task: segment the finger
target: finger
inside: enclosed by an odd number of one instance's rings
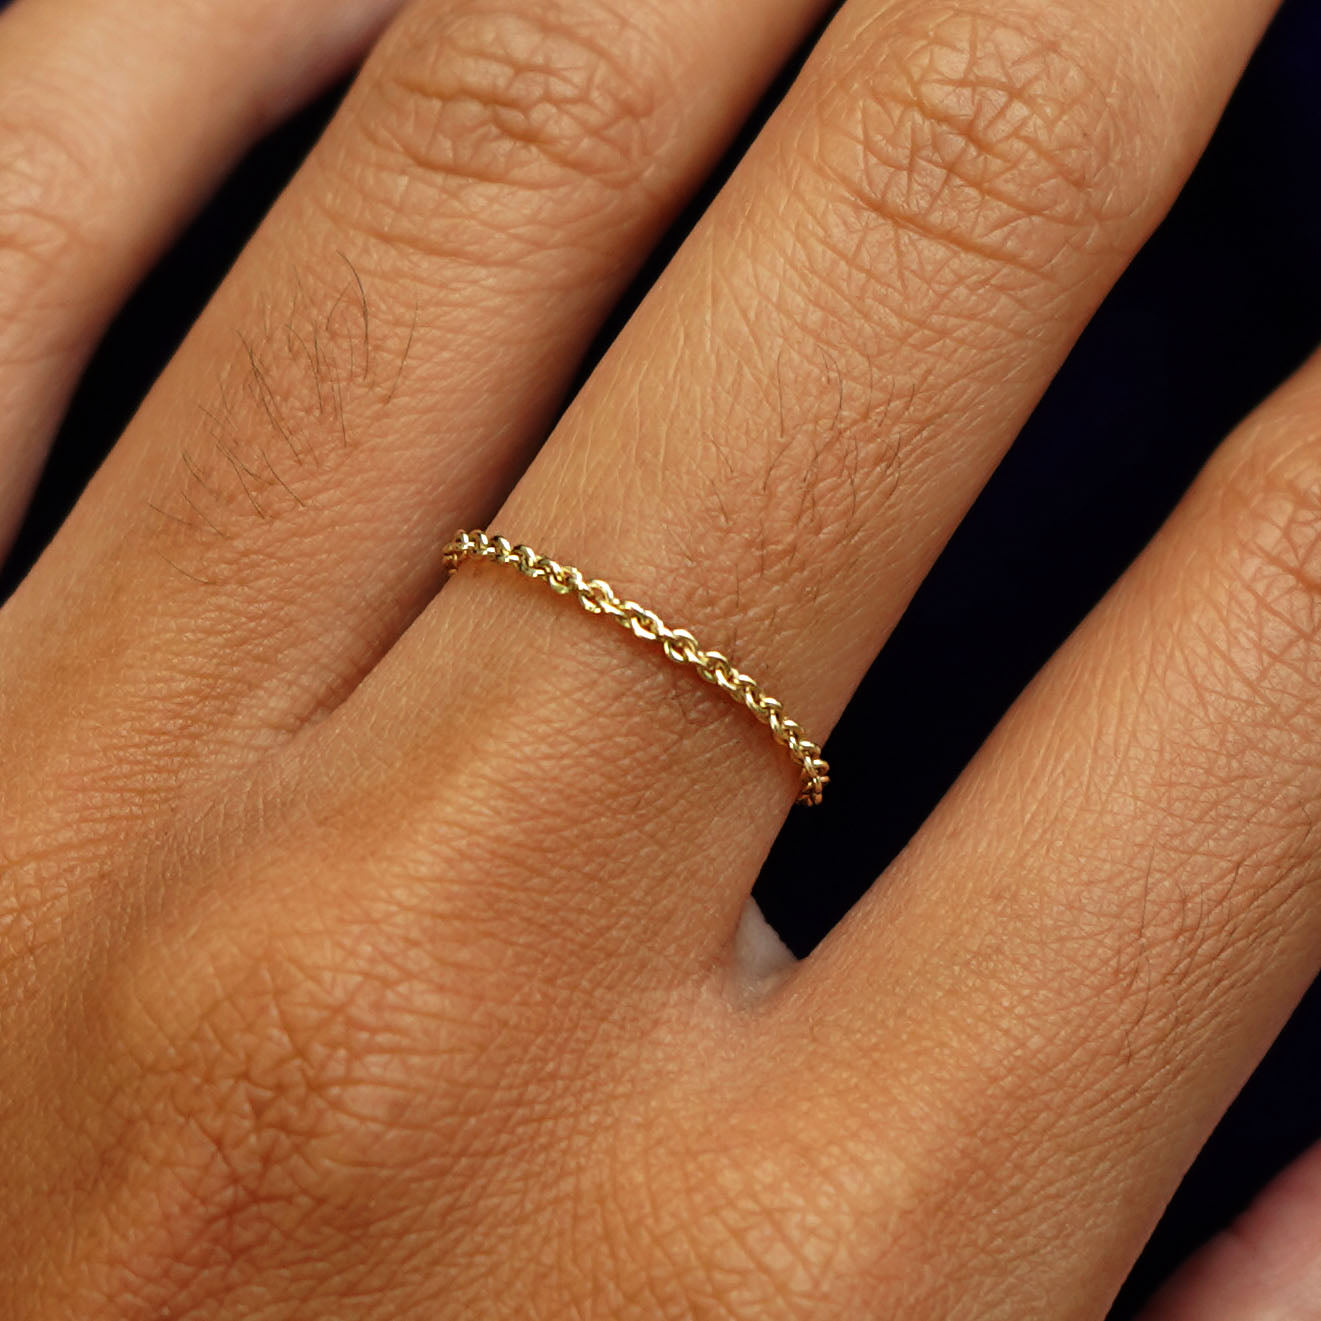
[[[10,856],[39,862],[8,867],[9,905],[32,951],[59,940],[71,905],[109,901],[56,859],[69,813],[58,786],[77,785],[92,833],[153,853],[163,819],[217,778],[243,775],[230,801],[252,801],[254,767],[345,694],[434,592],[445,528],[482,513],[506,487],[522,453],[537,442],[607,311],[663,227],[741,121],[777,62],[791,51],[818,5],[798,1],[694,0],[617,4],[610,0],[425,0],[404,13],[376,48],[329,130],[244,254],[54,544],[0,614],[0,712],[8,708],[11,755],[28,757],[29,774],[9,785],[0,817],[30,823],[24,837],[5,840]]]
[[[820,741],[953,527],[1048,381],[1078,329],[1171,197],[1205,138],[1270,8],[1264,3],[1183,4],[959,6],[854,2],[825,37],[787,102],[579,398],[491,526],[611,585],[731,657]],[[711,960],[731,937],[752,877],[799,785],[790,761],[753,719],[640,645],[502,568],[463,567],[429,614],[356,696],[362,730],[398,750],[409,784],[382,819],[413,807],[431,823],[474,810],[518,826],[491,831],[500,855],[486,860],[524,904],[529,868],[553,895],[612,885],[611,939],[646,942],[673,966],[675,948]],[[546,857],[547,831],[563,846]]]
[[[990,1282],[995,1237],[1013,1232],[1021,1275],[1002,1285],[1008,1315],[1022,1315],[1026,1296],[1057,1301],[1055,1316],[1099,1316],[1204,1139],[1316,973],[1321,949],[1315,822],[1321,794],[1317,598],[1320,360],[1273,399],[1217,454],[1159,537],[1028,691],[886,876],[803,966],[791,1017],[814,1067],[840,1079],[840,1093],[870,1096],[860,1144],[880,1143],[917,1173],[911,1191],[941,1208],[923,1229],[944,1237],[907,1245]],[[921,1132],[902,1120],[921,1110]]]
[[[1182,1268],[1142,1313],[1142,1321],[1313,1321],[1321,1304],[1321,1147],[1314,1147],[1276,1178],[1232,1226],[1212,1240]]]
[[[397,0],[340,0],[317,6],[306,0],[157,0],[129,5],[107,5],[91,0],[18,0],[0,15],[0,556],[9,544],[57,421],[89,352],[117,306],[216,180],[251,141],[347,65]]]
[[[248,757],[339,700],[414,616],[438,585],[444,529],[490,511],[546,428],[603,318],[664,229],[822,8],[826,0],[689,0],[622,4],[612,0],[422,0],[383,38],[326,135],[223,286],[57,542],[12,604],[7,623],[23,654],[72,652],[64,629],[76,631],[81,664],[129,704],[186,709],[188,746]],[[139,629],[128,648],[118,621],[123,600],[135,601]]]

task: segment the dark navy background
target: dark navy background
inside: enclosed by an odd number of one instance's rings
[[[798,953],[807,953],[903,845],[1021,688],[1153,533],[1216,442],[1321,341],[1321,0],[1288,0],[1243,83],[1207,156],[1169,219],[1117,287],[916,600],[829,743],[836,779],[822,809],[794,814],[756,890],[763,909]],[[280,132],[252,156],[122,315],[83,382],[17,551],[0,580],[0,600],[35,556],[334,105],[331,95]],[[1222,1226],[1271,1175],[1321,1134],[1321,989],[1314,989],[1195,1165],[1111,1315],[1124,1321],[1184,1253]]]

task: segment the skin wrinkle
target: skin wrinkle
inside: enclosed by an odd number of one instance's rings
[[[574,7],[556,6],[536,17],[501,5],[471,4],[455,13],[429,16],[416,38],[403,37],[381,60],[386,71],[376,89],[386,114],[363,117],[359,131],[369,135],[361,163],[350,148],[342,164],[352,185],[345,196],[366,199],[369,214],[382,201],[392,222],[368,221],[373,230],[387,229],[396,242],[434,244],[431,233],[413,238],[406,221],[434,210],[435,198],[420,207],[410,195],[419,186],[441,194],[448,205],[466,197],[472,244],[484,254],[490,245],[481,241],[481,228],[495,224],[515,240],[528,222],[528,207],[540,192],[559,215],[567,194],[590,190],[617,194],[645,185],[649,163],[663,150],[667,102],[674,94],[665,62],[637,19],[626,20],[613,6],[592,6],[599,21],[609,23],[618,40],[594,36]],[[529,257],[543,249],[531,232],[519,248]],[[583,204],[580,215],[585,233],[600,207]]]
[[[1104,41],[1089,32],[1069,44],[1087,50],[1085,61],[1065,54],[1060,38],[1041,38],[1042,15],[1019,27],[1010,16],[991,18],[966,9],[932,20],[921,36],[906,33],[888,44],[889,55],[876,72],[860,71],[856,76],[871,92],[855,106],[856,128],[840,139],[862,166],[850,168],[832,142],[833,128],[827,121],[819,159],[830,181],[887,223],[915,227],[918,236],[953,244],[977,256],[1024,269],[1034,285],[1054,267],[1039,254],[1052,224],[1065,233],[1092,232],[1115,216],[1096,210],[1119,171],[1114,144],[1132,137],[1122,101],[1106,95],[1094,72]],[[991,236],[1023,228],[1028,246],[988,243]],[[1123,130],[1111,127],[1122,116]]]
[[[55,297],[62,301],[70,295],[59,288],[65,263],[96,260],[106,242],[97,232],[98,212],[71,203],[67,193],[92,170],[83,139],[52,125],[46,116],[18,110],[9,118],[0,104],[0,141],[13,145],[0,160],[0,277],[25,293],[12,307],[15,318],[26,327],[27,318],[50,311],[47,286],[55,284]]]
[[[287,997],[281,998],[262,990],[257,1003],[259,1008],[269,1000],[280,1016],[278,1020],[282,1025],[277,1034],[277,1042],[287,1040],[297,1043],[302,1030],[285,1017],[286,1010],[279,1008],[290,1003]],[[310,1039],[306,1045],[295,1045],[296,1058],[311,1060],[319,1048],[316,1043],[323,1034],[323,1027],[316,1027],[316,1036]],[[264,1091],[266,1086],[262,1081],[260,1057],[254,1058],[245,1050],[239,1058],[246,1061],[243,1065],[245,1076],[253,1067],[259,1071],[252,1078],[258,1085],[260,1091]],[[357,1066],[369,1065],[373,1055],[355,1048],[346,1052],[337,1049],[333,1058],[353,1059]],[[370,1032],[373,1040],[379,1042],[381,1021],[379,1013],[373,1010],[367,1014],[361,1030]],[[333,1025],[341,1021],[340,1003],[347,1005],[352,1001],[341,1001],[339,991],[333,991],[333,999],[328,1002],[332,1017],[325,1020],[326,1024]],[[247,1115],[253,1120],[257,1119],[261,1111],[268,1111],[269,1107],[264,1102],[259,1108],[245,1107],[238,1119],[240,1126],[239,1132],[244,1131],[249,1120],[242,1115]],[[260,1181],[266,1177],[262,1172],[276,1167],[267,1162],[259,1149],[256,1153],[260,1163],[252,1169],[259,1182],[254,1186],[259,1190],[262,1186]],[[223,1135],[225,1131],[218,1131],[212,1139],[217,1145],[217,1150],[226,1151],[231,1149],[232,1139]],[[208,1082],[206,1095],[207,1113],[224,1094],[215,1092]],[[171,1062],[167,1070],[159,1070],[149,1067],[146,1071],[147,1078],[154,1076],[159,1072],[162,1077],[174,1072],[177,1066]],[[371,1159],[364,1164],[363,1169],[378,1168],[381,1154],[378,1147]],[[278,1126],[277,1136],[282,1142],[288,1130],[286,1122],[277,1117],[274,1121]],[[227,994],[226,999],[218,1003],[222,1013],[230,1017],[232,998]],[[304,975],[299,975],[291,984],[300,986],[300,996],[310,984]],[[330,969],[332,976],[341,977],[342,973],[335,970],[343,968],[340,960],[335,960]],[[245,959],[251,956],[243,944],[234,949],[238,956]],[[257,1225],[256,1236],[251,1239],[254,1249],[262,1240],[263,1231]],[[130,976],[125,979],[128,985],[141,987],[142,978]],[[217,1045],[223,1045],[230,1038],[227,1030],[215,1038]],[[265,1200],[265,1195],[259,1192],[253,1206],[259,1209]],[[410,1037],[416,1032],[417,1026],[412,1017],[408,1019]],[[491,1001],[493,1006],[500,1006],[507,1002],[501,997]],[[342,1111],[348,1118],[356,1123],[351,1111]],[[387,988],[393,984],[393,977],[381,984]],[[391,1121],[390,1128],[392,1132],[398,1132],[398,1126]],[[323,1162],[319,1167],[324,1180],[326,1168]],[[211,1078],[210,1070],[202,1075],[203,1079]],[[259,964],[256,970],[260,977],[263,966]],[[273,1059],[277,1067],[280,1056],[276,1055]],[[336,1165],[348,1169],[342,1162],[336,1161]],[[208,1199],[201,1197],[198,1205],[205,1203]],[[260,1121],[265,1124],[271,1121],[268,1117]],[[296,1126],[301,1128],[303,1121],[296,1121]],[[231,981],[226,977],[222,981],[228,985]],[[174,1029],[167,1029],[172,1037]],[[592,1021],[590,1015],[586,1021]],[[377,974],[373,974],[373,982]]]
[[[849,508],[848,523],[856,522],[857,512],[859,505],[859,483],[853,475],[859,466],[856,428],[832,427],[823,412],[823,425],[827,433],[834,433],[835,437],[847,436],[852,450],[845,461],[845,474],[839,485],[847,494]],[[958,129],[966,146],[966,152],[987,152],[987,145],[976,137],[967,135],[984,131],[984,127],[971,129],[966,126],[968,116],[964,116],[964,122],[953,125],[948,124],[948,114],[942,119],[942,112],[928,105],[917,112],[922,116],[918,124],[932,124],[941,131]],[[1034,172],[1040,173],[1042,169],[1051,169],[1054,175],[1057,157],[1053,148],[1049,149],[1029,135],[1025,137],[1029,144],[1026,148],[1026,157],[1033,165]],[[746,539],[755,544],[775,543],[776,538],[763,502],[761,515],[754,522],[754,535],[751,531]],[[948,189],[953,187],[955,182],[966,189],[969,181],[966,175],[967,171],[957,164],[952,165],[947,161],[937,161],[945,171],[942,177]],[[799,459],[799,466],[806,464],[807,468],[814,471],[819,475],[822,464],[824,449],[818,444],[812,444]],[[1086,140],[1092,155],[1089,160],[1101,160],[1107,135],[1100,135],[1090,128],[1082,132],[1080,136]],[[915,176],[913,161],[905,161],[901,169],[899,163],[882,159],[881,163],[889,173],[901,180],[913,181]],[[790,548],[785,557],[786,567],[777,571],[793,582],[795,573],[795,555],[798,544],[797,535],[785,537],[785,546]],[[773,450],[768,464],[762,468],[760,476],[754,478],[763,490],[769,489],[779,458],[783,453],[783,449]],[[923,84],[917,75],[910,75],[911,80],[906,87],[903,98],[900,103],[910,107],[916,101],[921,107],[922,97],[914,94],[915,87],[921,91]],[[895,437],[891,446],[895,454],[904,453],[905,445],[898,437],[896,422],[892,420],[889,424],[882,423],[879,428],[873,423],[872,432],[888,432]],[[1089,211],[1079,209],[1084,203],[1061,204],[1056,209],[1070,213],[1076,212],[1079,218],[1075,225],[1079,225],[1084,219],[1091,225],[1099,225],[1099,219],[1091,219]],[[983,92],[985,76],[980,68],[976,74],[963,74],[964,79],[971,85],[971,94],[974,98]],[[876,379],[876,359],[865,352],[859,356],[864,360],[863,375],[867,378]],[[944,243],[947,237],[946,231],[932,230],[922,222],[922,229],[917,234],[924,239],[929,238]],[[885,203],[886,209],[881,213],[884,218],[892,221],[908,223],[910,216],[903,213],[897,213],[889,203]],[[863,260],[860,255],[848,255],[843,267],[845,272],[856,272],[863,268]],[[980,199],[980,203],[970,203],[970,205],[982,205],[986,202],[998,202],[1003,200],[992,187],[991,193],[987,194],[981,189],[975,189],[976,196]],[[987,338],[993,334],[998,337],[1004,337],[1004,317],[995,317],[995,325],[988,327]],[[1047,258],[1044,263],[1039,261],[1028,268],[1034,277],[1039,280],[1042,273],[1042,267],[1049,268],[1053,263],[1053,258]],[[977,246],[975,252],[960,244],[965,259],[970,254],[981,260],[987,259],[991,252]],[[830,160],[831,152],[827,144],[820,144],[810,154],[818,159]],[[1054,78],[1066,85],[1069,80],[1066,75],[1054,73],[1053,66],[1049,66],[1048,73],[1037,75],[1038,80]],[[778,390],[781,395],[785,394],[783,359],[782,354],[777,365]],[[966,57],[971,63],[984,56],[981,53],[985,45],[984,41],[975,43],[971,54]],[[1057,115],[1048,130],[1058,137],[1064,130],[1058,125],[1065,116]],[[884,185],[878,184],[870,190],[879,203],[885,196]],[[996,268],[1002,271],[1007,265],[1002,259],[1006,254],[998,249],[995,253],[996,259]],[[1058,291],[1049,288],[1050,280],[1045,280],[1046,296],[1051,302],[1058,298]],[[1069,188],[1081,196],[1087,193],[1081,182],[1070,182]],[[817,436],[821,433],[819,428],[807,428],[799,427],[797,431],[803,435]],[[886,468],[893,470],[893,464],[869,465],[874,483],[877,466],[884,472]],[[927,318],[919,318],[916,323],[922,334],[929,333]],[[962,49],[958,40],[951,38],[947,48],[959,52],[962,59]],[[852,195],[865,209],[871,202],[872,197],[864,198],[854,192]],[[879,301],[882,309],[891,308],[897,300],[890,300],[883,297]],[[795,395],[802,391],[802,375],[795,376]],[[966,16],[961,16],[956,20],[950,20],[957,29],[960,24],[967,25]],[[1107,116],[1106,123],[1112,112],[1112,107],[1100,107],[1099,113]],[[857,304],[857,297],[849,296],[845,306],[851,308]],[[728,475],[721,477],[721,491],[727,489]],[[910,152],[921,152],[920,144],[914,143],[910,145]],[[814,486],[814,492],[820,509],[820,486]],[[1001,116],[1005,114],[1004,105],[1000,104],[995,113]],[[1036,91],[1031,94],[1025,94],[1024,99],[1031,103]],[[807,398],[812,398],[817,392],[808,387]],[[866,294],[875,303],[876,299],[875,290]],[[888,485],[893,486],[898,479],[893,476],[889,478]],[[841,414],[837,398],[836,400],[836,420]],[[831,307],[831,312],[837,314],[838,303]],[[1029,218],[1041,218],[1037,213],[1029,213]],[[858,244],[865,241],[861,235],[854,241]],[[907,62],[901,62],[901,66],[908,67],[908,63],[918,63],[911,60]],[[1021,33],[1015,33],[1015,40],[1021,41]],[[936,55],[931,55],[931,62],[938,63]],[[974,24],[975,34],[980,32],[980,26]],[[808,258],[808,264],[820,267],[820,262],[812,263]],[[794,520],[790,519],[785,526],[794,526]],[[939,24],[937,24],[938,37],[934,39],[939,45]],[[785,263],[790,269],[794,269],[794,263]],[[1074,173],[1078,173],[1077,166],[1070,166]],[[1052,47],[1052,59],[1058,51]],[[991,124],[995,127],[995,116],[991,117]],[[967,229],[961,229],[955,234],[963,234]],[[1011,267],[1016,263],[1012,260],[1007,264]],[[838,503],[838,497],[832,499],[832,503]],[[952,290],[955,286],[952,282],[948,287]],[[724,494],[720,496],[722,504],[725,498]],[[1087,174],[1086,169],[1082,169],[1082,174]],[[1025,129],[1020,129],[1020,133],[1026,133]],[[966,38],[965,32],[959,36]],[[901,262],[899,269],[905,268]],[[808,255],[812,248],[807,247]],[[850,278],[856,281],[857,275]],[[807,193],[811,194],[811,189],[807,189]],[[822,483],[824,487],[831,483]],[[855,172],[848,172],[851,177]],[[836,181],[841,176],[835,175]],[[960,285],[965,282],[960,278]],[[979,214],[974,210],[971,214]],[[855,378],[857,373],[853,371]]]
[[[1190,842],[1228,868],[1218,819],[1243,804],[1196,792],[1175,803],[1168,840],[1142,816],[1141,790],[1070,768],[1173,875],[1162,895],[1123,891],[1122,858],[1064,895],[1028,890],[1019,867],[957,910],[961,922],[910,948],[934,965],[935,1009],[904,995],[902,959],[884,995],[837,1003],[807,1024],[807,1051],[780,1011],[803,987],[737,1016],[711,1004],[709,935],[724,935],[749,880],[736,824],[746,814],[724,736],[640,740],[632,726],[601,721],[595,748],[582,744],[583,712],[612,690],[581,685],[565,651],[595,675],[617,670],[628,639],[502,582],[499,623],[531,650],[553,720],[533,728],[504,692],[433,683],[442,647],[398,680],[407,718],[402,727],[358,692],[345,709],[354,739],[302,739],[255,763],[179,802],[171,796],[178,770],[157,705],[240,744],[253,735],[170,688],[172,656],[119,708],[93,688],[108,738],[137,699],[148,715],[131,773],[158,781],[143,840],[169,822],[162,846],[93,850],[93,862],[129,877],[106,911],[78,915],[83,947],[70,951],[92,1024],[75,1059],[45,1061],[51,1088],[83,1125],[39,1130],[65,1200],[90,1176],[111,1206],[110,1243],[55,1242],[79,1268],[114,1267],[157,1292],[141,1306],[201,1320],[225,1310],[261,1321],[325,1314],[413,1321],[446,1313],[642,1321],[787,1315],[1040,1316],[1053,1296],[1052,1252],[1083,1252],[1076,1204],[1080,1170],[1096,1203],[1134,1219],[1122,1162],[1104,1156],[1135,1133],[1155,1165],[1163,1137],[1136,1073],[1155,1049],[1138,1029],[1167,986],[1126,976],[1131,940],[1158,959],[1175,926],[1220,943],[1222,983],[1237,987],[1234,919],[1192,894]],[[369,385],[386,392],[409,321],[381,295],[377,270],[335,270],[307,324],[280,318],[278,298],[232,321],[260,328],[220,389],[223,453],[210,459],[232,507],[228,538],[166,518],[170,533],[247,566],[295,563],[327,470],[370,453],[370,431],[342,425]],[[754,449],[755,415],[702,450],[740,475],[764,520],[812,517],[826,530],[866,516],[885,480],[863,428],[901,412],[918,440],[901,452],[922,542],[938,542],[936,440],[957,416],[981,427],[963,357],[915,334],[910,346],[959,382],[940,391],[918,371],[890,390],[881,335],[854,357],[845,338],[779,360],[762,393],[772,435],[803,434],[802,448]],[[749,541],[728,563],[727,594],[752,648],[762,627],[829,604],[829,579]],[[1018,265],[967,283],[968,253],[905,231],[893,252],[926,252],[928,267],[871,285],[872,306],[894,298],[899,279],[934,276],[952,301],[960,284],[983,300],[963,319],[973,332],[1032,310]],[[255,576],[241,585],[264,606],[257,669],[287,686],[284,605],[344,567],[303,557],[299,575],[263,594]],[[624,701],[649,722],[679,673],[634,682]],[[747,354],[716,390],[732,413],[756,403]],[[202,596],[199,636],[239,645],[215,589]],[[36,1292],[44,1311],[113,1317],[114,1279],[93,1308],[61,1306],[58,1277]],[[687,455],[678,429],[655,448],[652,472],[679,474]],[[979,171],[971,147],[934,196],[944,208]],[[639,593],[674,564],[656,552],[628,561]],[[193,654],[197,682],[240,687],[241,672]],[[859,210],[874,246],[846,249],[849,262],[888,258],[890,240]],[[1011,381],[1031,383],[1031,331],[1006,354]],[[576,511],[618,528],[636,517],[636,500],[599,513],[582,494]],[[678,333],[684,348],[723,341],[711,320],[696,316]],[[1263,878],[1237,868],[1221,884],[1242,910]],[[1057,857],[1069,853],[1041,794],[1032,819]],[[176,1218],[159,1214],[173,1171],[196,1202]],[[624,389],[626,427],[662,417],[634,387]],[[489,627],[492,601],[471,576],[454,587]],[[347,503],[326,521],[350,545],[359,531]],[[876,326],[865,302],[840,313],[837,328]],[[814,506],[789,481],[796,466],[819,477]],[[1105,1041],[1095,1058],[1071,1021],[1084,1015]],[[755,756],[783,771],[759,729],[744,725]],[[683,687],[698,726],[717,695]],[[704,855],[703,865],[671,866],[673,839]],[[782,562],[788,589],[773,605],[763,579]],[[453,696],[459,713],[438,739],[436,703]],[[1037,1278],[1025,1283],[1003,1267],[1011,1248]],[[34,1203],[32,1241],[59,1220]],[[463,654],[474,639],[459,623],[445,643]],[[749,343],[772,319],[748,309]],[[299,723],[287,710],[267,720],[283,734]],[[371,1288],[372,1250],[381,1275],[397,1292]],[[301,378],[295,409],[278,373]],[[905,1071],[930,1063],[930,1092]],[[565,811],[576,792],[599,813]],[[977,240],[1017,233],[991,222]],[[581,783],[573,755],[596,760]],[[323,678],[302,674],[311,703]],[[674,755],[698,745],[708,764]],[[1251,806],[1268,811],[1263,777]],[[1118,1102],[1101,1083],[1120,1073]]]
[[[1129,1004],[1118,1022],[1127,1059],[1134,1060],[1135,1035],[1140,1025],[1146,1044],[1143,1061],[1156,1045],[1168,1052],[1168,1041],[1205,1033],[1212,1005],[1243,991],[1280,941],[1283,924],[1274,927],[1276,940],[1248,944],[1250,907],[1274,903],[1273,892],[1284,882],[1287,906],[1305,905],[1308,879],[1298,863],[1312,856],[1311,813],[1306,797],[1279,792],[1278,766],[1267,748],[1246,763],[1231,751],[1219,768],[1172,763],[1170,784],[1197,787],[1187,798],[1195,811],[1185,815],[1163,790],[1156,795],[1161,811],[1150,817],[1160,828],[1150,836],[1162,883],[1159,927],[1152,892],[1143,886],[1142,904],[1132,928],[1150,960],[1160,965],[1165,994],[1157,1020],[1164,1026],[1157,1037],[1144,1022],[1143,1006],[1151,1010],[1146,983],[1127,976],[1116,978],[1117,1005]],[[1217,735],[1211,749],[1223,757],[1236,727],[1250,746],[1261,724],[1270,729],[1279,718],[1278,709],[1269,699],[1257,710],[1255,727],[1243,728],[1241,721],[1197,721],[1196,736]],[[1243,539],[1231,527],[1223,538],[1229,555],[1207,557],[1240,596]],[[1257,690],[1258,670],[1229,667],[1233,687],[1249,694]],[[1174,1053],[1158,1065],[1142,1063],[1148,1092],[1179,1056]],[[1230,615],[1218,614],[1222,629],[1260,644],[1263,632],[1241,634]],[[1299,824],[1280,819],[1280,805],[1296,800],[1302,804]],[[1239,854],[1243,838],[1263,840],[1262,854],[1249,860]],[[1294,614],[1314,628],[1310,599]],[[1135,726],[1152,719],[1140,706],[1129,709]],[[1220,608],[1216,593],[1204,594],[1215,619]],[[1111,826],[1115,838],[1130,839],[1131,831]],[[1213,669],[1223,685],[1226,671],[1222,662]],[[1115,957],[1116,972],[1127,967],[1126,957]],[[1261,527],[1260,517],[1249,515],[1248,528]],[[1204,991],[1218,983],[1214,1002]],[[1294,692],[1307,685],[1293,676]],[[1194,648],[1204,645],[1193,631]],[[1279,529],[1278,518],[1263,523]],[[1097,1088],[1098,1105],[1106,1089]],[[1300,751],[1300,764],[1311,759]]]

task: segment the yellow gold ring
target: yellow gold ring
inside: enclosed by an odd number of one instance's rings
[[[739,671],[721,652],[704,650],[688,630],[670,628],[658,615],[630,600],[621,599],[606,581],[588,578],[578,569],[543,556],[524,545],[513,545],[505,538],[477,530],[459,531],[443,550],[443,560],[450,573],[466,560],[480,560],[512,566],[529,579],[543,582],[561,595],[573,594],[587,613],[608,616],[639,639],[658,644],[671,662],[694,668],[703,680],[720,688],[765,724],[799,769],[801,781],[797,803],[819,805],[830,771],[818,745],[807,738],[799,724],[785,715],[780,702],[767,694],[755,680]]]

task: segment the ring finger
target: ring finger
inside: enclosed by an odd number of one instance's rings
[[[957,6],[854,0],[831,28],[786,104],[597,372],[493,524],[496,531],[606,579],[763,682],[818,741],[833,722],[937,553],[1112,281],[1169,202],[1210,130],[1271,9],[1270,1],[1132,0],[1122,11],[1084,1]],[[499,567],[466,567],[346,708],[375,743],[406,752],[381,772],[383,851],[417,841],[397,825],[401,811],[431,823],[489,815],[499,854],[482,855],[482,902],[500,902],[492,877],[509,876],[509,904],[527,906],[529,872],[556,904],[596,905],[615,942],[645,945],[670,965],[685,946],[703,963],[718,958],[797,783],[764,729],[646,649]]]

